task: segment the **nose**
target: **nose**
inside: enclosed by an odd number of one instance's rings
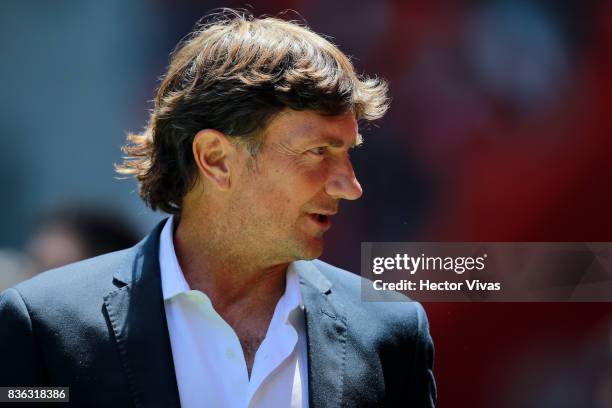
[[[356,200],[362,196],[363,192],[360,184],[356,178],[354,171],[349,159],[347,157],[344,162],[335,167],[327,183],[325,189],[326,193],[330,196],[337,199]]]

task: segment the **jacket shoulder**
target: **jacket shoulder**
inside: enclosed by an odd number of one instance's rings
[[[67,265],[41,273],[30,279],[16,285],[14,289],[23,294],[32,294],[43,295],[46,293],[59,291],[74,294],[75,292],[97,290],[102,286],[109,290],[113,288],[112,281],[114,273],[118,270],[124,268],[130,268],[134,261],[135,257],[135,248],[127,249],[102,255]]]
[[[113,282],[113,275],[118,271],[131,268],[136,259],[137,251],[135,246],[128,249],[106,254],[44,272],[15,286],[13,290],[21,297],[28,311],[32,314],[32,318],[47,316],[60,315],[69,311],[77,315],[91,313],[93,309],[100,309],[103,297],[112,291],[117,290],[117,286]]]

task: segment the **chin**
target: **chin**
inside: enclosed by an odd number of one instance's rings
[[[324,243],[322,238],[313,238],[301,244],[298,248],[297,253],[298,253],[297,260],[313,260],[318,258],[322,255],[324,247]]]

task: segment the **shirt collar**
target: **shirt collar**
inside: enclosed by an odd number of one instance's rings
[[[159,256],[162,290],[164,301],[168,300],[182,293],[191,291],[190,288],[184,276],[177,259],[173,243],[174,217],[170,217],[167,221],[161,233],[160,237]]]
[[[159,257],[161,278],[163,299],[165,301],[191,290],[186,280],[178,262],[173,242],[174,222],[174,218],[172,215],[165,224],[160,236]],[[287,267],[285,292],[279,300],[277,307],[283,311],[281,314],[283,321],[287,321],[291,312],[297,308],[304,309],[298,276],[299,271],[305,267],[302,262],[293,262]]]
[[[304,306],[299,283],[298,273],[300,269],[299,263],[293,262],[289,264],[286,275],[286,285],[285,292],[282,298],[286,298],[287,304],[290,311],[298,307],[303,310]]]

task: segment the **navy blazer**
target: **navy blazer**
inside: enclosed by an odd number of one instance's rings
[[[70,386],[70,406],[105,407],[176,407],[180,405],[162,294],[158,254],[161,223],[141,242],[132,248],[83,261],[47,272],[3,292],[0,297],[0,386]],[[433,346],[424,309],[416,301],[362,302],[360,294],[361,277],[319,261],[312,261],[308,271],[298,275],[305,308],[308,355],[309,406],[314,407],[433,407],[437,398],[433,374]]]

